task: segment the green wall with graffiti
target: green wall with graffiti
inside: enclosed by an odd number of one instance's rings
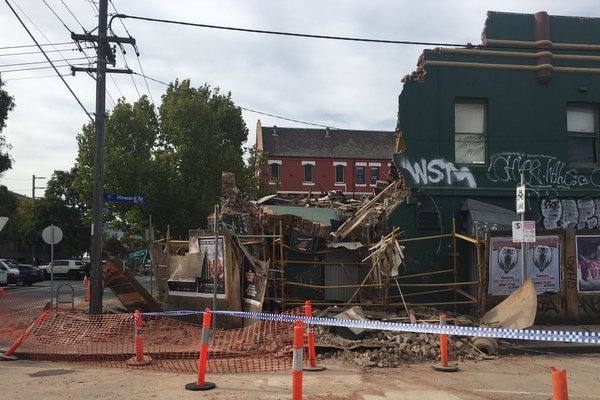
[[[406,148],[394,155],[394,162],[411,189],[411,196],[390,216],[390,225],[400,227],[407,238],[450,233],[454,224],[457,232],[474,235],[473,217],[465,201],[472,199],[515,212],[516,187],[523,178],[526,188],[526,206],[525,219],[535,221],[537,230],[568,229],[593,231],[600,228],[600,168],[598,147],[600,99],[600,58],[594,57],[600,53],[600,19],[489,12],[483,35],[486,46],[471,46],[461,49],[427,49],[418,61],[417,70],[403,79],[404,86],[399,98],[398,124]],[[484,111],[484,156],[481,162],[460,163],[456,159],[456,102],[483,104]],[[593,150],[594,162],[572,163],[573,148],[569,154],[568,109],[582,104],[594,112]],[[413,243],[406,248],[407,269],[413,272],[435,270],[452,263],[450,238]],[[460,278],[467,280],[474,275],[474,255],[470,245],[458,244]],[[505,215],[497,221],[492,214],[490,220],[476,221],[482,235],[487,231],[510,230]],[[543,47],[534,45],[535,40],[546,40]],[[576,44],[592,45],[596,47],[583,49]]]

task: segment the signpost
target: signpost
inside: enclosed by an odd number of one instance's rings
[[[111,202],[123,203],[128,204],[144,204],[144,197],[140,195],[128,195],[116,194],[104,193],[104,201]]]
[[[53,304],[53,277],[54,249],[54,245],[58,243],[62,240],[63,236],[62,230],[58,227],[53,225],[48,225],[42,232],[42,238],[46,243],[51,245],[51,251],[50,270],[51,274],[50,297],[50,301],[51,307]]]
[[[526,195],[526,190],[524,182],[524,175],[521,171],[521,180],[520,185],[517,185],[516,190],[516,213],[521,215],[521,221],[512,221],[513,242],[521,242],[521,256],[522,280],[521,284],[524,284],[527,276],[525,261],[526,256],[525,251],[525,242],[536,242],[535,221],[525,221],[524,216],[526,207],[525,203]]]
[[[513,242],[535,242],[536,238],[535,221],[512,221],[512,238]]]

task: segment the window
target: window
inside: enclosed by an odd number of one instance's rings
[[[365,166],[356,166],[356,184],[359,185],[365,185]]]
[[[345,175],[344,177],[345,170],[345,166],[341,164],[337,164],[336,166],[335,164],[335,183],[344,183],[344,181]]]
[[[379,173],[380,167],[378,166],[370,166],[370,183],[371,185],[375,185],[377,180],[379,180]]]
[[[315,165],[314,161],[302,161],[302,165],[304,166],[304,183],[313,183],[313,176]]]
[[[280,165],[277,163],[271,163],[270,166],[270,182],[278,182],[280,178]]]
[[[466,164],[485,164],[486,160],[486,105],[484,101],[474,100],[456,100],[455,105],[455,162]]]
[[[596,111],[594,106],[581,104],[567,107],[568,154],[568,162],[571,164],[588,164],[597,162],[597,134]]]

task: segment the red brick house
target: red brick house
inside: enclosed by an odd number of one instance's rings
[[[263,127],[258,119],[256,131],[257,150],[263,153],[267,158],[269,167],[263,176],[273,186],[278,186],[277,193],[283,197],[320,197],[323,192],[334,190],[344,192],[345,196],[356,197],[373,193],[377,181],[387,181],[390,169],[396,134],[392,131],[343,130],[326,128],[310,129],[305,128]]]

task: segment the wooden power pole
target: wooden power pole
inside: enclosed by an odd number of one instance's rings
[[[106,80],[106,73],[132,73],[131,70],[106,69],[109,62],[114,66],[115,62],[115,56],[109,43],[127,43],[135,46],[135,39],[131,38],[107,37],[107,30],[108,0],[99,0],[98,35],[85,34],[81,35],[72,33],[72,40],[95,42],[97,51],[97,68],[80,68],[72,67],[72,71],[96,72],[96,93],[95,130],[96,134],[95,143],[92,212],[91,258],[90,281],[90,295],[89,314],[102,314],[103,279],[102,262],[103,203],[105,138]]]

